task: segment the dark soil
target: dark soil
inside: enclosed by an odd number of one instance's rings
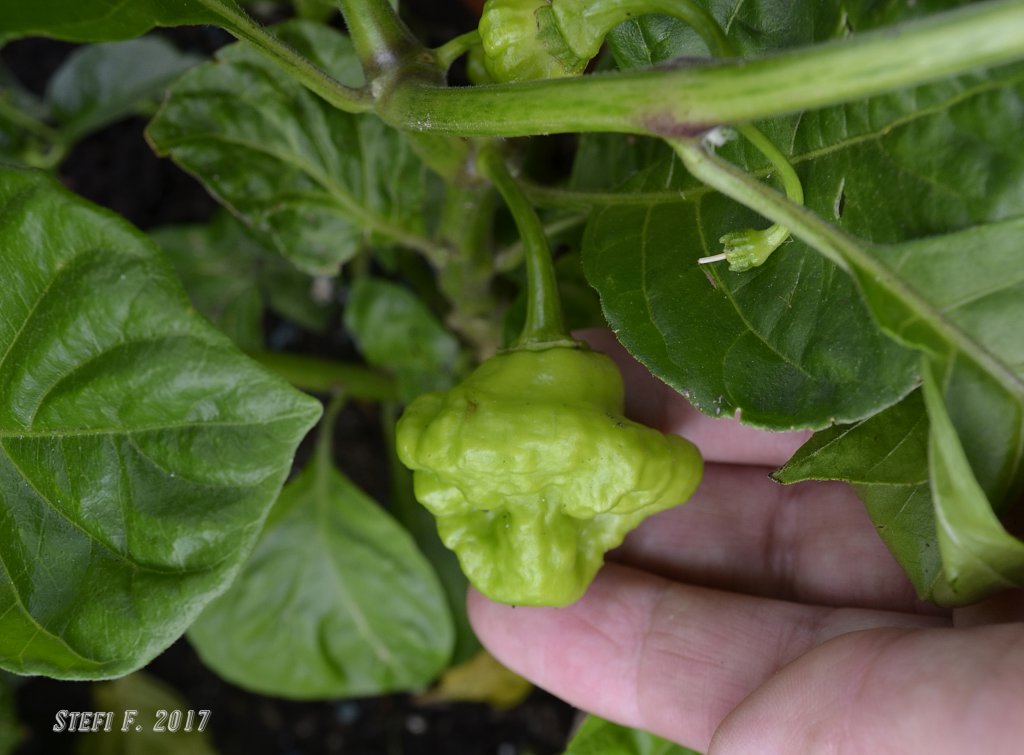
[[[320,753],[407,755],[447,753],[500,755],[561,753],[576,711],[538,689],[518,708],[502,712],[481,704],[423,704],[410,695],[305,703],[258,696],[225,682],[206,669],[186,641],[181,639],[144,670],[174,687],[190,708],[212,710],[209,729],[216,747],[224,755],[314,755]],[[213,213],[217,205],[192,178],[153,154],[141,134],[146,119],[132,117],[80,142],[60,168],[60,177],[68,187],[92,201],[116,211],[144,230],[163,224],[204,221]],[[57,710],[95,711],[89,684],[30,678],[17,687],[17,710],[26,737],[16,752],[22,755],[58,755],[75,751],[83,735],[52,732]],[[388,492],[386,457],[374,414],[357,408],[347,410],[338,425],[337,447],[340,466],[365,490],[382,501]],[[10,44],[0,54],[3,61],[27,88],[41,94],[49,77],[73,46],[50,41],[24,40]],[[229,39],[216,29],[185,29],[170,34],[179,47],[208,54]],[[465,29],[465,16],[438,15],[432,3],[424,3],[423,26],[441,41]],[[288,344],[335,358],[345,345],[334,339],[301,335]]]

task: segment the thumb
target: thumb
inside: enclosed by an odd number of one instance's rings
[[[713,738],[709,750],[710,755],[864,752],[887,753],[1019,753],[1024,736],[1024,717],[1020,716],[1020,702],[1024,697],[1024,624],[1016,623],[961,629],[874,629],[843,635],[823,644],[782,669],[724,719]]]

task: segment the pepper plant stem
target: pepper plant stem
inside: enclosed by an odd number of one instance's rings
[[[425,49],[405,25],[387,0],[336,0],[343,15],[354,46],[361,61],[368,80],[372,83],[377,76],[397,68],[409,55]]]
[[[1017,0],[994,0],[939,14],[910,24],[895,26],[817,45],[757,58],[697,67],[678,67],[489,86],[446,88],[411,79],[403,82],[378,104],[378,114],[399,128],[478,136],[525,136],[559,132],[625,132],[685,138],[722,123],[739,123],[842,103],[1021,59],[1024,55],[1024,4]]]
[[[1024,395],[1021,380],[934,307],[886,264],[869,250],[867,244],[827,222],[806,208],[792,202],[783,195],[708,151],[698,140],[670,140],[671,145],[692,175],[727,196],[760,213],[774,222],[787,227],[791,232],[856,279],[871,281],[913,312],[917,321],[934,332],[943,334],[958,349],[991,375],[1012,395]]]
[[[222,26],[234,36],[253,45],[310,90],[338,109],[353,113],[366,112],[372,108],[373,102],[366,91],[349,87],[336,80],[305,57],[267,31],[236,5],[218,0],[196,0],[203,6],[223,20]]]
[[[500,151],[493,145],[484,145],[478,156],[478,165],[482,174],[492,182],[505,201],[514,219],[521,238],[525,254],[527,279],[527,312],[523,329],[513,348],[536,348],[550,345],[573,343],[565,327],[554,268],[547,239],[537,213],[524,192],[510,172]]]

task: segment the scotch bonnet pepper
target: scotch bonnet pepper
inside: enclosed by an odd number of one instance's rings
[[[500,354],[481,364],[463,383],[446,392],[424,394],[407,407],[397,427],[398,455],[413,472],[416,498],[435,515],[441,539],[458,557],[466,575],[476,588],[493,600],[516,605],[566,605],[580,598],[602,564],[604,552],[614,547],[647,516],[685,501],[694,491],[703,472],[700,454],[690,442],[635,423],[623,417],[624,395],[622,377],[610,357],[581,348],[555,347],[537,351],[523,350]]]

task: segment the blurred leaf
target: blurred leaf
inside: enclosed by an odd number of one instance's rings
[[[857,421],[898,401],[918,380],[916,357],[880,334],[850,279],[801,242],[786,243],[762,268],[737,275],[716,264],[701,269],[695,259],[721,251],[717,239],[727,231],[768,225],[755,215],[696,184],[673,158],[645,165],[642,145],[606,136],[604,155],[613,175],[592,179],[599,184],[632,175],[627,185],[610,197],[592,199],[597,205],[584,242],[584,265],[589,280],[599,290],[607,319],[628,349],[704,412],[715,415],[739,411],[748,423],[781,429]],[[868,100],[758,124],[792,160],[803,182],[808,208],[863,239],[888,243],[926,236],[1024,213],[1024,150],[1019,149],[1019,114],[1024,107],[1024,67],[1010,66]],[[821,3],[811,11],[779,0],[756,4],[716,3],[712,11],[728,23],[733,42],[747,51],[781,48],[845,33],[839,3]],[[687,42],[643,34],[644,50],[620,53],[622,65],[638,65],[701,52]],[[721,148],[720,153],[755,175],[771,173],[764,159],[740,138]],[[871,13],[859,13],[858,22],[879,22]]]
[[[0,671],[0,755],[11,755],[22,740],[23,736],[22,727],[17,715],[15,696],[15,677]]]
[[[696,751],[675,744],[647,732],[618,725],[592,715],[588,715],[569,744],[564,755],[700,755]]]
[[[59,134],[47,124],[48,110],[44,103],[28,92],[0,60],[0,160],[39,167],[52,166],[62,155]]]
[[[282,254],[308,273],[332,275],[365,244],[386,241],[420,249],[427,247],[423,209],[428,172],[404,137],[374,116],[347,114],[325,103],[246,43],[221,48],[217,61],[193,69],[175,84],[164,106],[146,131],[155,148],[195,175],[218,198],[261,234],[266,234]],[[343,82],[361,84],[361,68],[348,38],[331,29],[311,22],[291,22],[275,29],[276,36]]]
[[[141,671],[119,679],[93,684],[92,695],[96,710],[114,711],[117,720],[109,732],[78,736],[76,755],[216,755],[208,734],[217,711],[210,711],[204,725],[203,717],[197,714],[189,722],[188,713],[195,710],[177,691],[157,679]],[[136,725],[139,730],[120,731],[125,721],[123,713],[128,710],[136,711]],[[167,719],[171,711],[182,713],[180,723]],[[154,731],[154,724],[162,724],[166,731]]]
[[[252,691],[295,699],[350,697],[418,689],[432,681],[449,660],[453,638],[451,622],[443,593],[433,571],[406,532],[385,512],[333,467],[323,439],[317,457],[285,489],[272,512],[258,546],[231,589],[208,606],[187,634],[204,661],[221,676]]]
[[[30,0],[29,2],[11,1],[0,4],[0,41],[23,36],[48,36],[64,40],[88,42],[125,39],[142,35],[153,27],[217,22],[217,17],[193,0],[134,0],[112,4],[110,0]],[[229,0],[220,0],[225,5],[235,5]]]
[[[167,86],[185,71],[200,62],[200,57],[179,52],[173,45],[157,36],[141,39],[84,46],[74,50],[48,83],[45,102],[66,143],[72,143],[108,124],[135,112],[143,105],[155,106],[163,96]]]
[[[266,248],[239,222],[227,213],[221,213],[209,224],[171,226],[153,230],[150,235],[171,259],[194,305],[245,350],[258,351],[264,348],[263,309],[268,306],[294,322],[316,332],[326,329],[332,308],[314,299],[314,279],[296,269],[274,251]]]
[[[453,702],[485,702],[500,711],[516,707],[527,697],[533,688],[530,682],[506,668],[485,650],[481,650],[468,660],[447,670],[436,687],[417,698],[424,703]]]
[[[400,399],[408,402],[423,392],[446,389],[452,384],[452,371],[459,354],[459,343],[436,319],[427,307],[409,290],[397,284],[378,279],[360,278],[353,286],[346,304],[344,320],[346,329],[352,334],[361,352],[368,363],[394,372],[399,382]]]
[[[0,666],[19,673],[78,679],[120,675],[140,667],[175,640],[211,597],[226,588],[255,541],[265,515],[287,475],[296,446],[320,413],[320,406],[247,360],[227,339],[196,316],[157,247],[123,220],[74,196],[40,172],[0,168],[0,246],[7,285],[0,289],[0,632]]]

